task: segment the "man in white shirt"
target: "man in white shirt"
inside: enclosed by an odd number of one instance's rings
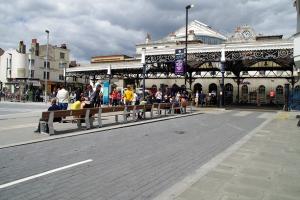
[[[162,101],[162,93],[160,88],[156,93],[155,95],[156,101],[157,103],[161,103]]]
[[[58,92],[56,97],[58,100],[58,106],[59,106],[61,110],[67,110],[69,101],[69,92],[66,90],[65,90],[64,86],[61,86],[61,88]]]

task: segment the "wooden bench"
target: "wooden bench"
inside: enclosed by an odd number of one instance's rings
[[[137,121],[140,112],[142,112],[142,118],[146,120],[146,112],[150,112],[150,117],[153,118],[155,109],[157,111],[159,118],[161,115],[161,110],[165,110],[165,116],[167,115],[167,111],[171,111],[172,115],[176,109],[180,109],[180,113],[182,113],[182,107],[175,107],[175,104],[167,103],[161,103],[159,104],[152,104],[129,106],[104,107],[96,108],[90,108],[75,110],[62,110],[42,112],[42,117],[40,121],[40,126],[47,124],[49,129],[49,134],[51,135],[55,134],[53,123],[58,122],[58,121],[54,119],[61,118],[61,122],[72,122],[77,121],[77,128],[82,128],[82,123],[86,123],[86,129],[89,129],[93,127],[93,121],[97,118],[98,126],[96,127],[102,127],[103,125],[102,119],[104,112],[109,114],[104,116],[115,116],[115,122],[118,123],[119,121],[118,115],[123,117],[123,122],[126,123],[128,122],[128,117],[131,116],[133,121]],[[43,127],[41,127],[40,131],[44,131]]]
[[[53,135],[55,133],[53,125],[53,123],[58,122],[71,122],[76,121],[79,128],[81,128],[81,124],[83,120],[86,124],[87,129],[90,129],[91,127],[91,122],[90,109],[81,109],[79,110],[62,110],[52,111],[42,112],[42,117],[40,121],[40,128],[41,132],[44,130],[42,126],[43,126],[45,122],[48,126],[50,136],[51,135]],[[57,118],[61,118],[61,120],[60,121],[56,121]],[[66,118],[69,117],[74,117],[70,119],[68,119]]]

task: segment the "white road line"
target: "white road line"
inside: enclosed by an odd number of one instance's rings
[[[248,115],[252,113],[253,112],[247,111],[241,111],[232,115],[235,116],[240,116],[240,117]]]
[[[28,177],[11,182],[4,184],[0,185],[0,189],[2,189],[8,187],[24,182],[37,178],[43,176],[57,172],[63,170],[74,167],[80,165],[90,162],[94,161],[91,159],[90,159],[80,162],[69,165],[59,168],[58,168],[48,171],[38,174]]]

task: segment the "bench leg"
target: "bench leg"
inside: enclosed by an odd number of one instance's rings
[[[85,119],[86,127],[86,129],[90,129],[91,127],[91,121],[89,117]]]
[[[81,129],[82,127],[81,120],[77,120],[77,125],[78,129]]]
[[[118,115],[115,115],[115,121],[117,124],[119,120],[118,119]]]
[[[127,123],[127,114],[125,112],[123,115],[123,122],[126,123]]]
[[[51,123],[48,122],[49,136],[50,135],[54,135],[55,134],[54,131],[53,122],[49,122]]]
[[[98,128],[101,128],[102,126],[101,112],[99,112],[98,115]]]

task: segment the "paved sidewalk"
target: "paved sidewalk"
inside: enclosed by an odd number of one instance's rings
[[[198,170],[198,173],[206,170],[207,173],[202,173],[201,178],[190,184],[186,190],[175,197],[172,195],[165,199],[188,200],[248,200],[252,199],[259,200],[300,200],[300,129],[297,125],[296,112],[279,112],[276,116],[262,127],[255,131],[250,139],[230,155],[214,167],[208,170],[203,168]],[[206,168],[210,168],[208,165]]]

